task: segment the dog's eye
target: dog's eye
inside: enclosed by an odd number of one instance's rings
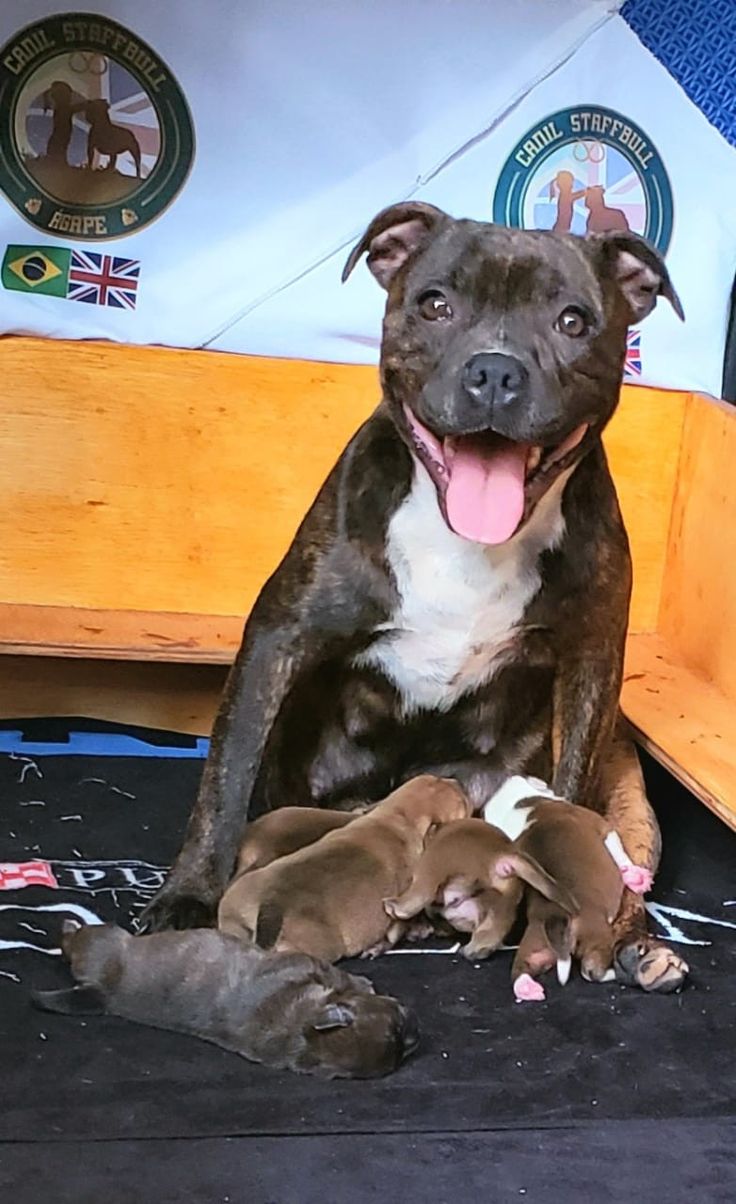
[[[578,308],[573,306],[569,306],[562,311],[557,320],[556,325],[556,329],[561,333],[574,338],[579,337],[587,332],[589,328],[589,323],[585,314]]]
[[[419,297],[418,304],[420,314],[426,321],[449,321],[453,316],[453,310],[446,298],[439,290],[431,290],[424,293]]]

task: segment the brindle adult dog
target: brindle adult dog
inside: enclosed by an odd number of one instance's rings
[[[382,403],[344,451],[252,611],[215,725],[211,750],[182,850],[163,888],[147,910],[150,929],[210,924],[234,863],[246,819],[287,803],[335,806],[383,797],[399,783],[423,771],[456,777],[479,807],[510,773],[543,777],[562,796],[606,812],[636,862],[656,869],[660,840],[633,749],[616,730],[631,577],[630,550],[600,437],[618,402],[628,325],[643,320],[661,295],[683,316],[663,260],[646,242],[629,232],[580,238],[455,219],[429,205],[406,202],[379,213],[349,257],[344,279],[362,256],[388,295],[381,353]],[[618,976],[626,982],[664,991],[680,986],[688,967],[673,952],[647,935],[643,902],[627,892],[616,927]]]

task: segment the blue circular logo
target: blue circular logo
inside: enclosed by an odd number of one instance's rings
[[[661,157],[644,131],[632,121],[613,110],[593,105],[564,109],[544,118],[522,137],[509,156],[500,174],[493,201],[493,221],[510,226],[582,235],[620,230],[641,234],[664,255],[670,243],[673,223],[672,188]]]

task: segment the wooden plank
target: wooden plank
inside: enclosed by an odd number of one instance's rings
[[[229,664],[237,651],[242,635],[243,617],[120,610],[107,610],[0,603],[0,654],[40,654],[52,656],[90,657],[213,664]]]
[[[633,728],[634,737],[677,778],[725,822],[736,829],[736,702],[680,661],[676,650],[659,635],[639,634],[630,637],[628,641],[622,699],[623,712]]]
[[[209,734],[224,683],[225,669],[211,666],[0,656],[0,718],[82,716],[204,735]],[[736,707],[717,690],[674,661],[666,644],[655,635],[636,635],[629,638],[622,705],[637,740],[725,822],[736,829]]]
[[[209,735],[224,685],[226,670],[220,666],[58,659],[51,657],[2,656],[0,660],[0,717],[7,719],[79,716],[199,735]]]
[[[736,461],[736,409],[730,405],[694,395],[688,403],[683,433],[681,465],[676,488],[663,587],[659,631],[681,660],[736,702],[736,479],[733,472]]]
[[[607,430],[604,440],[630,541],[634,568],[634,577],[629,629],[636,632],[655,631],[657,625],[673,499],[677,476],[684,417],[689,394],[624,385],[620,405]]]
[[[374,406],[378,395],[377,374],[373,368],[280,361],[220,354],[97,344],[5,339],[0,342],[4,402],[0,414],[0,455],[3,465],[3,506],[0,512],[0,601],[41,605],[227,615],[247,614],[264,579],[273,571],[339,450]]]
[[[113,611],[160,616],[143,624],[171,642],[173,656],[182,656],[180,613],[202,616],[191,656],[218,657],[229,639],[207,643],[222,623],[248,612],[261,585],[279,561],[320,483],[353,431],[370,412],[379,392],[374,368],[299,362],[163,349],[8,338],[0,341],[0,362],[5,388],[0,424],[4,504],[0,512],[0,619],[5,649],[135,656],[153,654],[132,617],[127,652],[122,624],[110,631]],[[627,388],[606,440],[632,542],[636,571],[631,627],[651,631],[656,623],[685,395]],[[49,639],[44,638],[42,610],[20,611],[22,607],[51,607]],[[106,612],[105,620],[81,616],[79,610]],[[85,639],[83,628],[103,626]]]

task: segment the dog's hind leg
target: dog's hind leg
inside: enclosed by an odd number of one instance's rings
[[[600,789],[606,819],[619,835],[628,854],[636,865],[644,867],[654,874],[659,863],[661,842],[658,824],[646,795],[643,777],[634,745],[623,732],[620,722],[602,767]],[[687,963],[673,950],[647,932],[646,913],[642,897],[625,889],[620,910],[613,927],[614,943],[614,963],[617,979],[629,985],[638,986],[647,991],[671,992],[680,988],[689,970]]]
[[[577,920],[575,952],[580,961],[581,976],[589,982],[607,982],[617,977],[613,967],[614,945],[614,934],[603,913],[582,914]]]
[[[484,959],[497,950],[503,941],[513,923],[514,915],[510,915],[505,908],[498,912],[489,911],[475,929],[470,941],[463,949],[463,956],[469,960],[477,960]]]
[[[538,980],[541,975],[554,967],[557,960],[556,954],[551,947],[542,919],[531,917],[528,923],[515,956],[512,967],[512,980],[514,995],[517,1002],[530,1001],[542,1001],[546,998],[544,987]]]
[[[438,880],[433,868],[426,857],[418,865],[408,889],[396,898],[383,899],[384,908],[388,915],[397,920],[407,920],[413,918],[432,905],[439,893],[442,883]]]

